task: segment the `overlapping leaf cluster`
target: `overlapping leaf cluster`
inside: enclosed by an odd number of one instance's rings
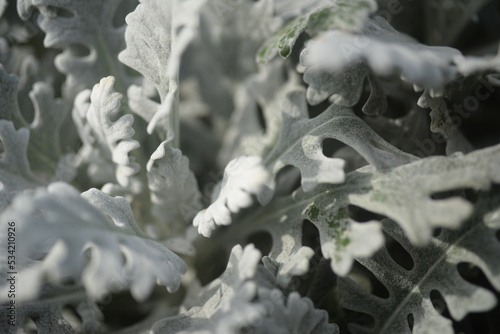
[[[483,138],[462,125],[484,119],[498,127],[498,118],[500,58],[494,51],[468,56],[458,37],[465,33],[464,18],[490,10],[488,0],[465,6],[460,0],[440,5],[429,2],[407,4],[372,0],[20,0],[13,2],[0,1],[0,211],[0,295],[1,333],[283,333],[311,334],[350,333],[453,333],[460,330],[500,332],[500,323],[479,324],[468,315],[477,312],[494,313],[500,290],[500,195],[500,139],[496,131]],[[390,18],[417,11],[429,16],[423,27]],[[16,254],[8,257],[9,222],[15,222]],[[7,274],[16,269],[16,297],[8,294]],[[16,324],[5,322],[10,301],[16,303]],[[435,13],[441,13],[452,29],[445,33]],[[421,31],[417,39],[398,30]],[[474,45],[483,51],[492,45]]]

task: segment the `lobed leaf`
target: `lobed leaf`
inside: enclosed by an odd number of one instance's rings
[[[88,173],[92,180],[99,182],[118,182],[122,187],[133,186],[131,177],[138,172],[140,166],[135,162],[133,157],[129,157],[129,153],[141,145],[131,137],[136,133],[132,127],[134,119],[132,115],[128,114],[120,117],[115,121],[111,120],[119,115],[121,94],[112,91],[115,80],[112,76],[102,79],[91,91],[87,90],[78,94],[73,111],[73,118],[83,144],[79,154],[83,162],[89,164]]]
[[[291,71],[285,72],[282,62],[275,62],[261,68],[258,73],[250,75],[237,91],[235,97],[235,107],[227,128],[224,134],[223,143],[218,159],[221,165],[225,165],[232,159],[242,155],[265,155],[271,150],[278,137],[282,121],[282,105],[288,93],[299,89],[299,77]],[[262,121],[259,115],[259,108],[262,112]]]
[[[30,319],[34,322],[38,333],[69,334],[74,334],[83,332],[91,334],[101,333],[102,329],[103,315],[97,304],[86,296],[85,292],[77,288],[57,287],[59,288],[45,288],[41,296],[35,301],[16,304],[16,326],[12,326],[6,321],[0,322],[0,332],[7,334],[18,334],[25,325]],[[66,313],[69,308],[74,309],[78,317],[80,318],[78,323],[71,323],[65,317]],[[0,312],[0,316],[7,320],[8,310],[7,305],[2,305]]]
[[[217,225],[229,225],[231,222],[231,213],[237,213],[242,209],[250,206],[253,202],[251,195],[263,196],[267,186],[273,183],[272,175],[262,164],[262,158],[254,156],[242,156],[231,161],[225,169],[220,191],[216,199],[208,208],[201,211],[197,214],[193,221],[193,225],[197,227],[200,234],[209,237],[215,229]]]
[[[358,75],[355,67],[360,62],[367,65],[377,76],[389,78],[396,76],[414,85],[419,89],[428,88],[436,95],[443,94],[444,86],[449,82],[457,77],[457,70],[452,60],[461,54],[458,50],[447,47],[439,47],[422,45],[411,38],[396,31],[381,17],[368,21],[362,33],[356,34],[340,31],[332,31],[311,39],[301,54],[301,64],[308,68],[313,68],[313,73],[308,74],[308,83],[314,88],[308,93],[315,103],[333,93],[341,94],[344,99],[348,99],[345,93],[335,86],[336,78],[328,78],[328,73],[332,76],[336,76],[338,72],[343,73],[349,69],[352,76]],[[321,73],[326,70],[326,74]]]
[[[38,24],[45,33],[44,46],[50,48],[64,49],[62,53],[56,57],[55,64],[58,70],[67,75],[64,89],[65,95],[71,102],[82,89],[88,89],[103,77],[111,75],[117,79],[118,92],[125,93],[126,87],[134,81],[127,73],[124,66],[120,66],[117,60],[118,53],[125,48],[125,42],[123,36],[125,25],[115,26],[116,22],[125,16],[121,8],[126,8],[130,9],[136,6],[136,0],[91,0],[83,1],[61,0],[19,0],[18,5],[18,14],[25,20],[29,19],[35,10],[39,11]]]
[[[314,334],[327,333],[331,334],[338,333],[337,325],[328,323],[328,319],[325,311],[315,309],[313,304],[309,299],[300,297],[295,291],[286,297],[281,290],[275,288],[275,279],[273,269],[266,265],[262,266],[258,264],[261,254],[252,245],[248,245],[243,248],[237,244],[231,251],[228,265],[224,273],[217,279],[203,288],[195,284],[191,286],[184,307],[190,309],[176,317],[167,318],[157,323],[153,328],[152,333],[166,333],[199,334],[238,333],[249,330],[259,333],[301,333]]]
[[[178,93],[180,61],[185,50],[195,36],[194,32],[198,24],[198,11],[207,0],[195,0],[183,1],[177,0],[165,2],[158,0],[143,0],[135,10],[126,17],[127,27],[125,31],[126,48],[119,55],[119,60],[123,63],[139,72],[154,85],[159,95],[162,105],[153,116],[148,126],[148,133],[152,133],[160,119],[168,117],[167,136],[173,140],[178,141],[176,125],[178,102]]]
[[[437,193],[468,188],[476,190],[487,190],[492,183],[500,183],[500,145],[488,148],[472,152],[466,155],[458,154],[448,157],[431,157],[406,165],[400,166],[389,172],[376,174],[369,182],[371,188],[369,192],[349,195],[351,203],[393,219],[403,228],[412,244],[417,245],[424,245],[430,241],[433,229],[438,227],[457,228],[471,215],[473,207],[469,202],[457,196],[444,199],[432,199],[432,195]],[[361,174],[366,171],[360,170]]]
[[[375,323],[372,329],[351,323],[350,330],[354,333],[427,333],[437,331],[444,333],[454,333],[451,321],[438,312],[431,301],[431,291],[438,291],[444,299],[452,318],[459,321],[471,312],[478,312],[490,310],[496,305],[496,298],[492,292],[469,282],[461,277],[457,269],[458,264],[464,262],[479,266],[496,290],[500,290],[500,263],[497,255],[500,251],[500,245],[495,235],[500,227],[500,212],[498,206],[500,200],[498,189],[490,193],[483,193],[471,218],[459,229],[454,231],[445,229],[424,248],[413,247],[400,228],[390,220],[383,220],[383,230],[399,242],[412,257],[414,266],[408,270],[394,263],[385,247],[371,258],[358,261],[370,270],[388,290],[390,295],[387,299],[377,297],[365,291],[348,279],[340,279],[339,286],[342,296],[342,304],[347,308],[372,315]],[[413,324],[411,329],[408,318],[413,317]]]
[[[327,158],[322,151],[322,144],[324,139],[331,138],[338,140],[354,148],[371,164],[381,170],[393,167],[416,160],[416,158],[399,150],[386,142],[374,132],[359,118],[348,109],[332,105],[317,117],[309,119],[305,95],[301,89],[288,94],[286,103],[283,107],[283,122],[279,138],[273,149],[266,157],[264,161],[275,174],[286,165],[292,165],[300,169],[302,176],[301,183],[305,191],[313,189],[317,184],[324,183],[336,184],[344,182],[343,160],[332,158]]]
[[[28,146],[28,157],[31,164],[35,170],[46,179],[50,179],[54,175],[55,166],[61,157],[60,136],[59,134],[62,122],[68,110],[66,103],[60,99],[55,98],[53,88],[48,84],[44,82],[36,82],[29,93],[29,97],[34,108],[34,117],[32,122],[28,123],[20,110],[18,102],[18,93],[19,79],[14,75],[8,74],[0,64],[0,84],[2,88],[0,96],[0,118],[6,120],[11,120],[16,127],[25,127],[29,129],[31,139]]]
[[[17,255],[20,259],[43,259],[40,263],[32,266],[19,274],[24,277],[24,289],[36,293],[43,282],[60,283],[68,280],[83,284],[88,295],[96,300],[102,298],[108,293],[129,288],[133,297],[141,302],[150,294],[155,283],[165,286],[171,292],[177,290],[180,284],[180,275],[186,272],[186,266],[182,260],[160,243],[147,238],[140,230],[132,215],[132,211],[126,200],[120,197],[112,198],[95,189],[89,190],[81,195],[72,187],[63,183],[53,183],[46,189],[41,188],[31,193],[18,196],[11,207],[2,213],[2,219],[16,221],[16,237],[24,242],[18,244]]]
[[[213,0],[207,2],[200,12],[200,24],[197,32],[198,36],[187,51],[183,63],[184,75],[197,83],[197,92],[210,111],[214,122],[225,124],[236,106],[234,100],[236,92],[249,75],[255,74],[259,70],[254,58],[257,50],[272,30],[282,21],[273,14],[273,1],[267,0],[254,1],[250,0]]]
[[[278,284],[283,287],[287,286],[293,277],[305,274],[309,268],[309,261],[314,254],[312,249],[302,245],[302,228],[304,219],[307,219],[318,228],[322,255],[329,260],[333,271],[337,274],[343,276],[348,274],[355,259],[360,256],[370,256],[383,245],[384,240],[379,223],[375,221],[360,224],[348,216],[347,212],[350,194],[366,191],[370,177],[357,173],[351,173],[347,175],[345,183],[340,185],[321,185],[310,191],[306,192],[301,188],[290,196],[274,199],[267,205],[255,211],[255,213],[235,222],[236,231],[231,231],[236,238],[259,231],[265,231],[270,233],[273,242],[269,257],[279,264],[276,275]]]
[[[255,326],[255,333],[260,334],[272,333],[281,334],[336,334],[340,333],[337,325],[328,323],[328,314],[323,310],[315,309],[313,303],[307,298],[303,298],[296,292],[292,292],[288,297],[286,301],[280,291],[275,290],[265,291],[266,295],[260,297],[271,305],[268,310],[267,317],[263,319],[262,324]]]
[[[287,93],[283,106],[282,123],[279,136],[271,151],[263,158],[262,166],[254,170],[258,175],[254,179],[246,178],[242,181],[247,189],[246,193],[256,194],[261,203],[266,203],[272,196],[275,188],[274,178],[283,167],[290,165],[297,167],[300,171],[302,176],[301,182],[303,190],[310,191],[322,183],[336,184],[344,182],[345,176],[343,170],[344,162],[340,159],[326,157],[322,151],[322,143],[325,138],[333,138],[341,141],[356,149],[366,160],[381,170],[387,169],[417,160],[417,158],[399,150],[385,141],[374,132],[360,119],[349,110],[333,105],[317,117],[309,119],[304,90],[298,89]],[[194,225],[199,227],[199,233],[209,237],[217,225],[229,225],[231,221],[231,213],[238,213],[240,208],[248,207],[252,204],[251,197],[245,193],[239,194],[233,190],[232,196],[224,187],[224,182],[233,182],[229,176],[226,181],[223,180],[223,190],[216,201],[205,211],[200,212],[194,220]],[[241,168],[242,172],[246,170],[250,171],[252,166],[255,162]],[[230,168],[237,160],[232,160],[225,169]],[[243,178],[238,171],[239,178]],[[230,206],[234,203],[234,209]],[[225,185],[230,190],[229,185]]]
[[[152,329],[152,333],[181,333],[185,334],[218,333],[237,334],[241,329],[249,324],[249,319],[257,319],[263,316],[263,306],[254,302],[257,292],[257,285],[254,280],[257,272],[257,268],[261,255],[259,251],[252,245],[248,245],[244,248],[238,245],[232,249],[226,270],[221,276],[202,289],[191,290],[193,294],[188,296],[184,306],[188,311],[176,317],[167,318],[156,323]]]

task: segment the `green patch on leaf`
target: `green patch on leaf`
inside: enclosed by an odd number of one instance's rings
[[[317,222],[322,221],[326,223],[332,231],[335,241],[337,248],[344,248],[351,242],[350,238],[346,234],[347,231],[345,221],[349,219],[346,208],[342,208],[338,210],[335,214],[328,214],[322,211],[317,207],[313,204],[310,204],[303,213],[313,222]]]
[[[346,208],[340,208],[334,216],[326,220],[328,224],[333,231],[335,236],[335,242],[338,248],[343,248],[347,246],[350,242],[350,238],[346,234],[346,230],[344,222],[349,219]]]
[[[320,210],[313,204],[312,204],[306,209],[305,214],[311,220],[317,220],[318,216],[320,212]]]
[[[259,50],[257,56],[257,61],[261,63],[266,63],[273,59],[279,53],[284,59],[289,56],[300,34],[305,31],[312,37],[326,30],[337,29],[348,31],[357,32],[361,31],[369,14],[375,10],[375,3],[371,0],[359,0],[357,1],[337,1],[333,6],[317,8],[294,18],[267,40]]]
[[[278,52],[284,58],[288,57],[299,35],[304,31],[307,24],[308,15],[303,15],[295,18],[287,24],[270,38],[266,42],[258,51],[258,62],[262,63],[266,63],[275,57]]]
[[[309,20],[305,31],[310,35],[313,36],[323,31],[334,29],[338,29],[346,31],[359,32],[363,27],[368,14],[375,9],[372,1],[338,1],[335,6],[321,9],[313,12],[309,15]]]

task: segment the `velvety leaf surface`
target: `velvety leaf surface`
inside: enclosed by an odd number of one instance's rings
[[[231,222],[231,213],[237,213],[242,209],[250,206],[253,202],[252,195],[263,196],[268,185],[273,183],[272,175],[262,164],[262,158],[254,156],[242,156],[231,161],[227,166],[224,172],[224,178],[220,187],[220,191],[216,199],[208,208],[201,211],[197,214],[193,221],[194,226],[198,227],[199,233],[207,237],[210,236],[217,225],[229,225]]]
[[[39,13],[38,24],[46,34],[44,41],[45,47],[63,49],[62,53],[56,57],[55,63],[58,69],[67,76],[65,87],[65,93],[71,102],[81,90],[90,88],[103,77],[111,75],[117,78],[118,91],[124,94],[128,85],[134,81],[126,72],[124,67],[117,61],[118,53],[124,49],[125,45],[124,35],[125,25],[121,21],[126,14],[126,10],[134,8],[137,4],[137,0],[89,0],[83,1],[61,0],[19,0],[18,5],[19,15],[24,19],[28,19],[37,9]],[[115,22],[120,22],[117,26]]]
[[[0,136],[3,152],[0,158],[0,181],[1,185],[0,194],[0,209],[4,209],[12,200],[18,194],[24,190],[33,188],[43,183],[35,177],[31,171],[30,165],[27,158],[27,151],[29,139],[29,130],[22,128],[18,130],[15,129],[13,123],[5,120],[0,120]]]
[[[78,95],[75,101],[75,106],[73,110],[73,117],[83,143],[79,153],[81,161],[89,165],[88,170],[89,176],[97,182],[117,182],[122,186],[132,186],[130,177],[137,173],[140,167],[128,153],[141,145],[131,137],[136,133],[132,127],[134,116],[129,114],[119,117],[116,121],[112,120],[119,115],[121,103],[121,94],[114,92],[113,88],[115,81],[113,77],[108,77],[103,79],[91,90],[85,90]]]
[[[266,157],[264,161],[275,173],[288,164],[295,166],[301,170],[302,178],[302,186],[306,191],[321,183],[340,183],[344,181],[343,160],[326,157],[322,151],[323,139],[330,138],[338,140],[354,148],[371,164],[379,169],[384,169],[415,161],[417,158],[401,151],[386,142],[374,132],[359,118],[348,109],[333,105],[316,117],[309,119],[305,95],[302,89],[288,94],[287,99],[283,106],[283,122],[279,138],[273,149]]]
[[[146,237],[139,229],[126,200],[120,197],[112,198],[98,190],[92,189],[80,195],[74,188],[64,183],[53,183],[46,189],[40,188],[31,193],[24,194],[17,197],[12,206],[1,214],[2,219],[16,221],[16,237],[24,242],[17,244],[17,255],[21,264],[24,259],[43,259],[41,263],[36,263],[19,274],[20,280],[24,280],[24,289],[35,293],[44,282],[60,283],[68,279],[83,284],[88,295],[97,300],[111,292],[129,289],[136,300],[144,300],[149,294],[156,283],[167,287],[170,292],[179,288],[180,277],[186,270],[186,266],[182,260],[161,244]],[[5,223],[2,227],[2,235],[6,234],[7,228]],[[37,296],[33,295],[24,297],[29,300]]]
[[[353,333],[425,333],[436,331],[443,333],[454,333],[451,322],[437,311],[431,300],[431,292],[435,290],[441,294],[453,319],[461,320],[469,313],[489,310],[495,306],[497,301],[493,293],[487,289],[468,282],[458,273],[457,264],[464,262],[478,266],[483,272],[496,290],[500,290],[499,256],[500,245],[495,235],[500,227],[500,212],[498,206],[500,200],[498,189],[492,194],[484,193],[477,204],[472,217],[458,231],[444,230],[437,236],[433,238],[427,247],[419,248],[412,246],[400,228],[390,220],[383,221],[383,230],[400,243],[411,256],[414,264],[410,270],[403,268],[394,262],[385,248],[368,259],[359,259],[360,263],[372,272],[388,290],[390,295],[385,299],[372,295],[362,289],[349,279],[340,279],[339,286],[342,292],[342,304],[347,308],[370,314],[375,321],[374,327],[368,328],[353,324],[350,327]],[[413,324],[411,329],[407,319],[411,315]]]
[[[17,128],[24,127],[29,129],[30,137],[28,148],[28,158],[35,171],[39,172],[46,180],[52,178],[58,162],[61,156],[60,129],[62,122],[68,111],[68,105],[60,99],[54,97],[54,91],[51,85],[44,82],[39,82],[35,83],[29,93],[29,98],[34,109],[34,116],[31,123],[27,122],[19,107],[18,96],[19,79],[15,75],[9,74],[0,66],[0,84],[2,88],[0,95],[0,118],[7,120],[11,120]]]
[[[81,288],[46,288],[36,301],[21,303],[16,306],[16,326],[10,326],[7,321],[0,322],[0,330],[6,334],[16,334],[20,332],[28,320],[32,320],[35,325],[38,333],[57,334],[75,334],[84,332],[91,334],[97,334],[102,332],[103,315],[97,304],[87,296]],[[77,316],[80,318],[77,324],[69,322],[65,317],[66,313],[69,308],[74,309]],[[1,307],[0,314],[4,319],[8,319],[9,310],[5,307]]]
[[[333,2],[327,6],[321,6],[296,17],[288,22],[277,32],[270,38],[265,43],[258,51],[257,60],[262,63],[267,63],[278,54],[284,58],[289,56],[300,34],[305,31],[312,37],[323,31],[336,29],[356,32],[361,31],[369,14],[375,10],[377,6],[375,2],[371,0],[358,0],[346,1],[341,0]]]
[[[151,196],[151,202],[153,203],[152,212],[160,221],[164,222],[173,229],[178,228],[182,231],[195,215],[201,208],[201,195],[198,190],[197,182],[193,174],[189,168],[189,160],[184,156],[180,150],[169,147],[167,143],[163,142],[152,155],[148,163],[147,168],[148,184]]]
[[[426,46],[418,43],[411,38],[396,31],[383,18],[377,18],[367,23],[363,36],[340,31],[334,31],[328,32],[310,41],[307,47],[301,54],[301,62],[306,66],[314,65],[321,66],[333,72],[340,70],[358,60],[366,62],[377,75],[384,76],[397,75],[418,86],[438,90],[442,90],[445,84],[456,76],[456,68],[450,64],[454,57],[461,55],[458,50],[447,47],[436,47]]]
[[[198,10],[206,0],[193,0],[185,1],[177,0],[165,2],[158,0],[145,0],[126,18],[127,28],[125,32],[126,48],[120,53],[119,58],[121,62],[136,70],[154,85],[159,95],[162,104],[153,116],[148,126],[148,132],[152,133],[160,119],[168,118],[167,133],[168,138],[178,143],[179,139],[175,135],[180,130],[176,128],[176,119],[178,111],[173,109],[178,108],[178,87],[180,60],[185,49],[194,37],[194,31],[198,24]]]

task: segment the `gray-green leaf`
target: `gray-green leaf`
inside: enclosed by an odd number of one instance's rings
[[[357,32],[362,30],[369,14],[376,9],[376,3],[371,0],[352,0],[350,1],[340,0],[334,2],[332,6],[315,8],[308,12],[294,18],[265,42],[263,46],[259,49],[257,56],[257,61],[261,63],[266,63],[273,59],[279,53],[284,59],[289,56],[300,34],[305,31],[312,37],[326,30],[338,29],[346,31]]]
[[[491,310],[496,304],[496,298],[492,292],[467,281],[458,273],[457,265],[464,262],[478,266],[496,289],[500,291],[500,245],[495,235],[500,227],[500,211],[498,205],[500,198],[498,189],[492,193],[484,193],[477,205],[473,216],[457,231],[445,229],[424,248],[413,247],[401,229],[393,221],[383,220],[384,230],[401,244],[412,257],[414,265],[409,270],[395,264],[385,247],[369,259],[359,259],[360,263],[370,270],[388,290],[390,295],[387,299],[377,297],[362,289],[349,279],[340,279],[339,286],[341,293],[341,301],[344,307],[371,315],[375,322],[373,327],[369,328],[356,324],[351,324],[350,328],[353,333],[369,333],[388,334],[396,333],[415,334],[437,332],[447,334],[453,334],[452,322],[437,311],[431,300],[431,292],[436,289],[442,296],[453,319],[460,321],[469,313]],[[408,320],[411,314],[413,324],[411,329]]]

